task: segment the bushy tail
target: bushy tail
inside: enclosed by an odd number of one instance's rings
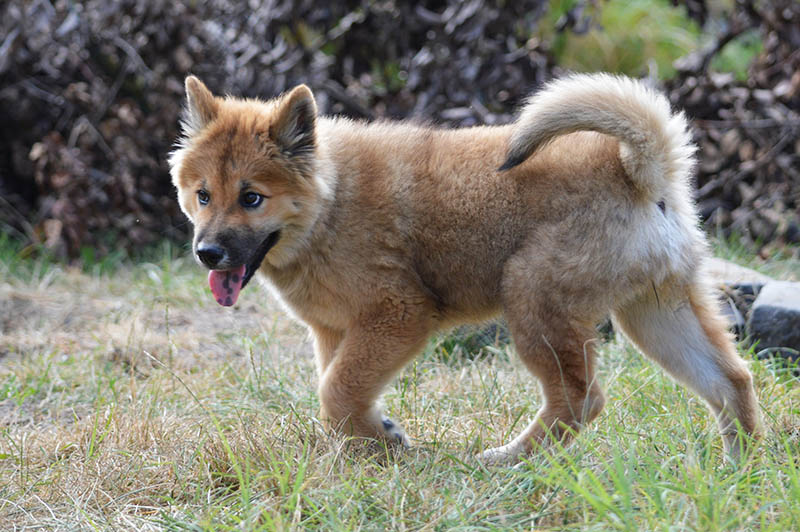
[[[620,156],[624,167],[637,187],[650,198],[656,198],[670,181],[687,178],[693,163],[694,146],[683,113],[673,114],[665,97],[633,79],[605,74],[575,74],[550,83],[541,91],[532,96],[524,107],[511,137],[508,155],[500,170],[507,170],[523,162],[540,148],[558,136],[581,130],[595,131],[614,136],[620,140]]]

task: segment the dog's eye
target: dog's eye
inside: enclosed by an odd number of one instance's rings
[[[247,192],[240,197],[240,202],[243,207],[250,208],[254,208],[259,206],[263,202],[264,196],[261,195],[254,192]]]
[[[198,202],[202,205],[206,205],[209,203],[210,197],[207,191],[206,191],[202,189],[198,190],[197,194],[198,198]]]

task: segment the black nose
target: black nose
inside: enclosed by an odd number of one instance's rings
[[[200,261],[209,268],[213,268],[218,265],[225,255],[224,249],[214,245],[200,245],[197,249],[197,255]]]

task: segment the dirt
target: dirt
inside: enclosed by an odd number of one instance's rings
[[[185,293],[172,298],[168,293],[151,294],[128,278],[117,284],[113,279],[93,279],[73,271],[46,285],[0,284],[0,359],[5,361],[28,354],[51,352],[55,355],[68,356],[72,353],[91,353],[117,363],[139,367],[142,371],[156,363],[145,352],[162,361],[169,358],[176,369],[186,369],[248,354],[241,338],[260,334],[266,344],[279,339],[282,346],[297,350],[298,354],[310,357],[311,350],[303,328],[289,319],[275,301],[262,288],[255,285],[244,292],[239,303],[229,309],[218,306],[210,297],[199,296],[188,300]]]

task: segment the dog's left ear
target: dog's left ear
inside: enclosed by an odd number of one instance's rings
[[[276,117],[270,128],[270,137],[280,148],[282,152],[291,158],[303,156],[313,152],[316,144],[315,128],[317,109],[312,92],[306,85],[300,85],[295,88],[279,102],[279,109]]]

